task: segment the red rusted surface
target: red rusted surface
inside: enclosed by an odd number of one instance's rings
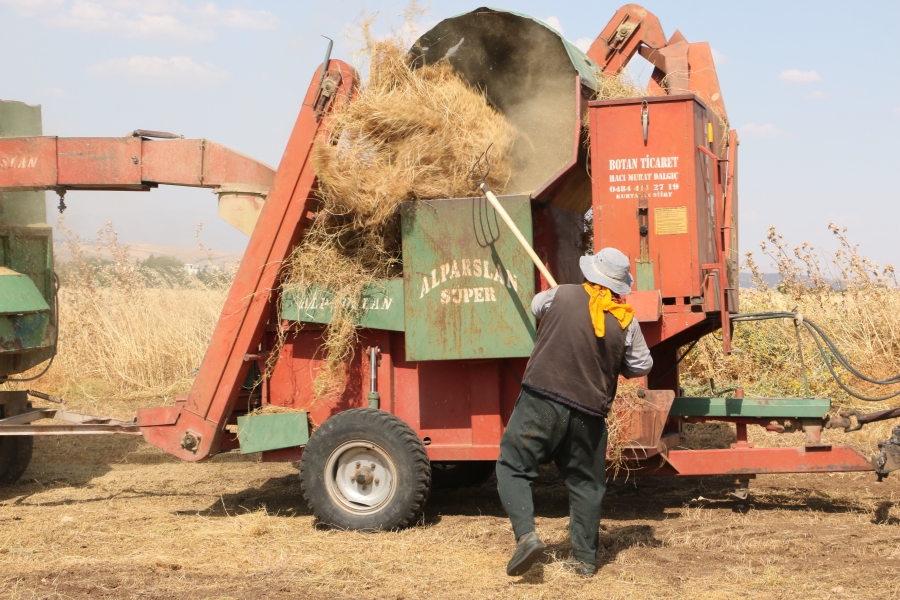
[[[203,147],[206,140],[192,139],[185,140],[144,140],[142,144],[142,179],[148,182],[187,186],[201,186],[203,182]]]
[[[142,431],[147,441],[178,457],[192,461],[203,459],[217,451],[222,430],[236,400],[250,363],[243,360],[244,354],[253,351],[260,341],[273,306],[271,301],[281,263],[301,237],[306,221],[302,217],[308,210],[315,176],[311,160],[313,142],[327,124],[327,119],[318,120],[312,106],[318,97],[318,72],[313,78],[257,225],[254,230],[184,408],[174,426],[143,427]],[[337,98],[345,99],[352,93],[354,81],[352,68],[341,61],[332,61],[328,75],[338,81]],[[149,409],[138,413],[138,423],[143,426],[157,409]],[[190,435],[200,440],[195,448],[186,449],[181,446]]]
[[[142,189],[159,184],[212,187],[271,188],[190,394],[172,406],[138,411],[138,424],[147,441],[184,460],[201,460],[218,451],[238,448],[238,439],[224,428],[252,407],[269,404],[308,411],[314,427],[340,411],[368,405],[368,346],[381,348],[376,378],[381,408],[406,421],[425,443],[430,458],[437,461],[492,460],[498,457],[500,438],[514,408],[527,358],[408,362],[403,332],[363,330],[343,390],[322,400],[313,397],[312,384],[321,367],[321,328],[310,326],[289,332],[271,376],[251,396],[241,385],[253,361],[262,364],[275,343],[276,326],[271,320],[281,263],[299,240],[312,207],[309,199],[316,183],[310,155],[314,141],[327,130],[328,111],[353,94],[353,72],[347,64],[332,60],[326,76],[338,88],[333,96],[320,95],[315,74],[277,172],[254,160],[207,140],[154,140],[138,138],[16,138],[0,140],[0,189]],[[739,441],[729,450],[678,450],[680,419],[666,417],[678,381],[678,349],[728,320],[728,310],[736,310],[736,134],[722,131],[716,118],[726,116],[708,44],[691,44],[677,31],[667,42],[656,17],[633,3],[619,10],[587,53],[608,73],[618,72],[638,50],[656,66],[650,88],[658,93],[691,92],[646,99],[650,120],[646,141],[641,120],[642,99],[590,102],[590,146],[595,247],[616,246],[636,261],[640,243],[638,207],[647,206],[649,259],[653,264],[653,288],[635,292],[630,298],[657,365],[647,380],[654,408],[626,415],[632,443],[625,455],[634,474],[708,475],[872,470],[860,453],[846,447],[754,448],[746,440],[747,424],[767,425],[766,420],[735,418]],[[534,246],[555,273],[565,270],[566,226],[555,206],[533,205]],[[587,152],[576,141],[571,161],[537,196],[565,196],[571,186],[588,185],[573,176]],[[299,460],[302,448],[264,452],[263,460]],[[615,161],[652,161],[635,169]],[[535,287],[546,290],[547,284],[541,277]],[[575,270],[566,277],[581,281]],[[628,174],[651,176],[629,180]],[[578,216],[580,207],[565,207]]]
[[[113,188],[142,187],[141,172],[141,139],[130,137],[128,138],[59,138],[57,143],[58,163],[58,185],[73,189],[82,188]]]
[[[268,189],[272,184],[276,173],[271,167],[215,142],[206,141],[203,169],[203,186],[221,186],[233,183],[254,184]]]
[[[635,273],[640,250],[638,206],[643,200],[648,206],[649,230],[647,235],[648,255],[653,264],[654,282],[662,301],[662,317],[657,324],[643,323],[642,327],[651,347],[677,335],[706,318],[706,308],[719,310],[721,303],[718,299],[706,307],[695,301],[711,295],[707,277],[712,265],[718,265],[721,257],[717,213],[724,208],[717,187],[717,164],[698,148],[707,145],[707,124],[711,115],[705,106],[692,95],[647,98],[650,123],[646,145],[643,136],[641,114],[643,100],[617,100],[591,103],[591,139],[595,240],[595,249],[612,246],[620,249],[632,259]],[[643,297],[635,296],[644,314]]]
[[[873,470],[871,465],[865,457],[855,450],[841,446],[827,446],[814,448],[762,448],[746,447],[717,450],[670,450],[666,458],[678,475],[757,474],[791,473],[838,472],[869,471]]]
[[[628,4],[618,10],[588,50],[587,55],[595,61],[607,75],[613,75],[621,71],[642,45],[651,48],[662,48],[667,44],[660,22],[656,16],[637,4]]]
[[[57,139],[53,137],[28,137],[26,138],[0,138],[0,188],[10,190],[24,189],[47,188],[47,181],[54,185],[57,180]]]
[[[213,188],[235,184],[266,191],[271,186],[275,172],[271,167],[217,143],[202,139],[182,140],[149,140],[136,137],[114,138],[75,138],[31,137],[0,139],[0,189],[121,189],[143,190],[149,185],[165,184]]]

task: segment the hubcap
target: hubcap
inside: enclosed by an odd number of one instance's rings
[[[396,491],[396,467],[387,452],[377,445],[369,442],[359,440],[344,443],[332,452],[326,464],[325,473],[329,494],[336,503],[344,509],[355,514],[366,514],[378,511],[390,501]]]

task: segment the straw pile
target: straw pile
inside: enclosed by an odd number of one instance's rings
[[[330,291],[336,299],[359,298],[363,288],[382,278],[398,277],[402,273],[398,205],[405,201],[478,195],[467,187],[466,178],[476,158],[492,143],[490,159],[493,167],[487,183],[495,193],[502,194],[510,177],[509,155],[516,133],[506,119],[489,105],[484,95],[470,87],[447,62],[410,69],[404,44],[396,37],[380,41],[369,41],[367,51],[370,57],[369,77],[354,100],[344,105],[331,120],[329,139],[318,142],[313,153],[319,183],[317,215],[300,244],[285,263],[284,289],[305,290],[310,284]],[[325,367],[316,379],[315,394],[320,397],[340,391],[344,381],[344,366],[352,357],[359,317],[351,303],[333,302],[334,314],[324,336]]]

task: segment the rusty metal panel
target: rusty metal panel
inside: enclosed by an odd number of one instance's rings
[[[274,180],[275,170],[267,165],[215,142],[205,141],[205,158],[203,168],[203,185],[218,186],[238,182],[249,185],[257,185],[268,190]]]
[[[28,137],[26,138],[10,138],[0,139],[0,187],[9,190],[21,190],[54,187],[57,182],[57,137]]]
[[[662,299],[659,290],[652,290],[650,291],[636,291],[626,296],[627,303],[631,305],[634,311],[635,318],[640,322],[656,322],[662,317]]]
[[[536,333],[535,318],[529,310],[535,287],[533,264],[516,239],[484,198],[463,198],[402,203],[402,220],[406,338],[406,355],[408,360],[432,360],[519,357],[530,356]],[[532,240],[531,204],[528,195],[500,197],[500,201],[527,240]]]
[[[700,450],[672,450],[667,453],[666,459],[677,471],[677,475],[737,475],[783,473],[842,472],[869,471],[874,470],[869,461],[856,450],[842,446],[820,446],[813,448],[743,448]]]
[[[635,403],[634,408],[621,416],[623,424],[625,445],[629,448],[636,449],[656,449],[660,442],[665,424],[668,418],[670,409],[675,397],[674,392],[670,390],[644,390],[644,398],[638,398]]]
[[[125,138],[59,138],[57,143],[58,157],[58,183],[63,186],[99,188],[106,187],[141,187],[141,139],[133,137]]]
[[[652,262],[655,270],[652,279],[660,289],[663,298],[683,298],[702,295],[701,264],[716,262],[714,238],[714,209],[709,203],[715,190],[715,168],[697,148],[705,139],[707,109],[692,94],[596,102],[590,102],[592,143],[591,149],[594,203],[595,249],[612,245],[630,256],[635,267],[639,261]],[[646,142],[644,137],[642,111],[646,111],[649,118]],[[641,223],[642,214],[647,214],[647,222]]]
[[[141,179],[146,182],[191,186],[201,186],[202,182],[203,154],[203,140],[196,139],[182,140],[145,140],[141,144],[142,157],[141,172]]]
[[[303,217],[310,209],[315,181],[311,152],[314,141],[329,124],[328,118],[318,119],[313,105],[318,94],[320,76],[318,71],[311,82],[271,189],[236,276],[185,405],[173,415],[167,414],[167,407],[138,410],[138,422],[147,441],[178,457],[192,461],[200,460],[218,451],[224,424],[231,413],[249,367],[243,355],[258,347],[275,303],[271,301],[271,292],[276,289],[282,261],[299,241],[307,221]],[[334,111],[349,97],[356,82],[352,68],[342,61],[332,60],[325,77],[336,84]],[[158,425],[158,420],[176,419],[174,426]]]

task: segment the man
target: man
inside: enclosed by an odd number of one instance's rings
[[[541,320],[534,349],[523,377],[521,392],[501,442],[501,450],[496,469],[500,498],[511,520],[518,545],[506,569],[509,576],[524,575],[541,555],[545,547],[535,531],[531,485],[538,478],[540,464],[555,462],[569,492],[570,514],[569,527],[574,559],[565,566],[588,578],[596,573],[601,502],[606,489],[605,469],[607,438],[605,419],[615,396],[619,374],[629,378],[644,376],[652,369],[653,361],[630,305],[622,303],[618,296],[631,293],[630,260],[616,248],[604,248],[595,255],[582,257],[579,264],[587,282],[581,285],[563,285],[535,295],[531,311]]]

